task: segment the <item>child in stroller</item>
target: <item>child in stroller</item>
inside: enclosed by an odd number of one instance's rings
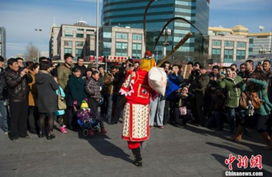
[[[100,133],[104,135],[107,133],[101,120],[97,120],[94,113],[92,112],[87,103],[86,100],[83,100],[81,104],[80,109],[76,111],[77,121],[77,122],[81,128],[81,129],[83,136],[93,136],[95,133],[100,131]]]

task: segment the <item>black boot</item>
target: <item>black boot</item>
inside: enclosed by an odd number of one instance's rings
[[[55,137],[54,133],[53,135],[53,130],[50,130],[47,135],[47,139],[50,140],[54,139]]]
[[[134,165],[138,167],[142,167],[142,159],[140,149],[140,147],[136,149],[132,149],[132,152],[135,158],[135,160],[133,162]]]

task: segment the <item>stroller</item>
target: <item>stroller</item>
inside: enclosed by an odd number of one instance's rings
[[[104,129],[102,121],[96,119],[95,114],[92,112],[87,103],[86,100],[83,100],[81,104],[80,108],[78,111],[75,106],[74,109],[76,110],[77,122],[81,129],[81,132],[83,136],[93,136],[97,131],[98,133],[100,129],[103,134],[105,130]]]

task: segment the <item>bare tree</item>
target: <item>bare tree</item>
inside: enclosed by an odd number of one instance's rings
[[[29,45],[28,43],[28,47],[27,45],[25,56],[27,61],[30,61],[37,62],[40,55],[40,53],[37,47],[35,46],[31,43]]]

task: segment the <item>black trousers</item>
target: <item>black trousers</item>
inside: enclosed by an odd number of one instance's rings
[[[97,119],[100,125],[102,129],[103,127],[104,129],[104,126],[101,116],[100,117],[98,109],[100,105],[99,105],[98,101],[94,100],[96,99],[91,99],[89,102],[89,103],[91,110],[95,114],[96,118],[96,121]]]
[[[37,133],[37,123],[39,114],[38,113],[38,108],[34,106],[29,106],[28,111],[28,130],[32,133]]]
[[[121,114],[124,108],[126,101],[126,100],[125,96],[121,95],[114,95],[113,98],[113,112],[112,123],[117,123],[119,120],[121,116]]]
[[[10,137],[16,138],[19,137],[25,137],[27,134],[27,123],[28,111],[28,107],[27,100],[23,101],[17,102],[10,101]]]

